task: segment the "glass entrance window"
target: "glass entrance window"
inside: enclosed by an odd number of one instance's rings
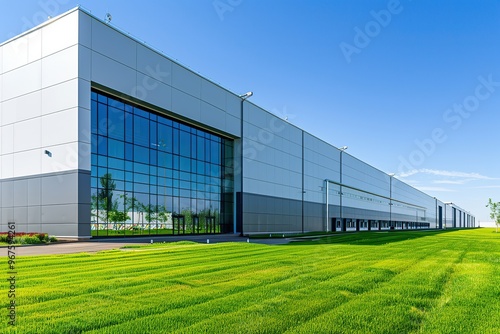
[[[232,232],[233,222],[233,141],[208,131],[176,120],[105,93],[93,90],[91,96],[91,159],[91,228],[93,236],[109,236],[223,233]]]

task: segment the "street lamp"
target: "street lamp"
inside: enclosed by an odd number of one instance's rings
[[[341,229],[343,232],[346,231],[346,227],[344,222],[343,219],[343,206],[342,202],[343,192],[342,188],[343,184],[343,175],[342,171],[343,167],[342,157],[342,153],[348,149],[348,146],[341,146],[343,147],[339,148],[340,152],[340,195],[339,193],[340,199],[340,213]]]
[[[393,207],[392,198],[392,180],[395,175],[395,173],[390,173],[388,174],[390,177],[390,194],[389,198],[390,202],[389,201],[390,215],[390,227],[392,227],[392,205]]]
[[[241,99],[240,110],[240,139],[241,137],[240,144],[241,153],[240,156],[240,182],[241,180],[240,189],[240,202],[239,215],[239,219],[241,226],[241,233],[243,233],[243,149],[244,133],[243,135],[244,127],[244,113],[243,111],[244,101],[252,96],[253,96],[253,92],[250,91],[238,97]],[[233,228],[235,234],[237,231],[237,219],[234,219]]]

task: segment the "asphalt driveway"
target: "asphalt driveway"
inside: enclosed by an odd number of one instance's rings
[[[143,237],[133,238],[117,238],[95,239],[88,241],[60,242],[46,245],[28,245],[16,247],[16,256],[54,255],[87,252],[97,252],[105,250],[117,249],[127,245],[138,244],[150,244],[153,239],[153,243],[164,242],[189,241],[204,243],[210,243],[233,242],[246,242],[266,244],[285,244],[289,242],[288,238],[278,239],[249,239],[232,234],[223,234],[221,235],[202,235],[174,236]],[[0,250],[0,256],[7,256],[7,248],[3,246]]]

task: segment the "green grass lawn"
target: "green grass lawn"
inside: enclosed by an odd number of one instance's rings
[[[142,247],[88,254],[24,257],[17,257],[17,333],[300,333],[500,333],[500,235],[490,229],[435,231],[378,232],[337,235],[288,245],[272,246],[249,243],[202,244],[187,243],[155,244]],[[3,298],[1,332],[14,333],[14,329],[7,327],[7,282],[2,278],[0,286]]]

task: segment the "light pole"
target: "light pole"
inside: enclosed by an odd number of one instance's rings
[[[392,226],[392,205],[393,207],[392,198],[392,180],[395,175],[395,173],[390,173],[388,174],[390,177],[390,194],[389,198],[390,218],[390,229]]]
[[[240,204],[238,209],[234,212],[238,212],[238,216],[239,220],[241,227],[241,233],[243,233],[243,151],[244,133],[243,135],[244,127],[244,101],[252,96],[253,92],[251,91],[239,96],[241,100],[240,109],[240,150],[240,183],[241,181],[240,188]],[[237,221],[238,219],[234,219],[233,227],[234,233],[237,233]]]
[[[447,225],[447,203],[444,203],[444,229],[446,229]]]
[[[342,202],[343,192],[342,188],[343,184],[343,176],[342,169],[343,171],[342,153],[348,149],[348,146],[341,146],[343,147],[339,148],[340,152],[340,195],[339,193],[340,199],[340,212],[341,230],[342,232],[346,231],[346,227],[344,222],[343,219],[343,206]]]

